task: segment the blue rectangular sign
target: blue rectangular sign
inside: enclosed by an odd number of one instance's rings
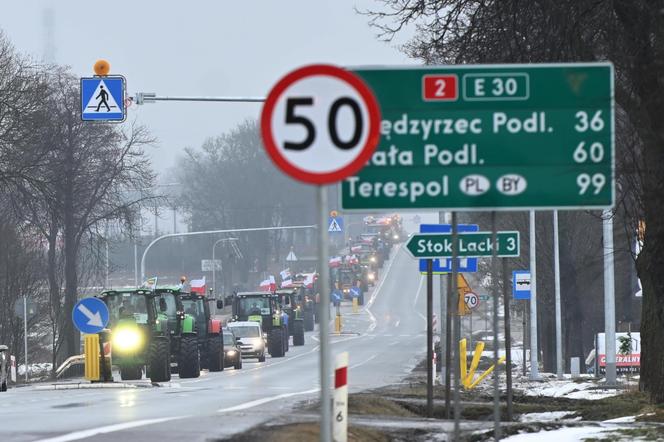
[[[529,270],[517,270],[513,272],[512,284],[513,290],[513,298],[516,300],[530,300],[531,296],[531,274]]]
[[[452,233],[452,228],[451,224],[420,224],[420,233]],[[443,259],[433,259],[433,274],[451,273],[452,269],[452,258],[445,258]],[[458,258],[458,271],[468,273],[473,272],[477,272],[478,258]],[[458,232],[478,232],[480,227],[476,224],[460,224],[456,227]],[[419,269],[421,273],[426,273],[427,270],[426,259],[419,259]]]
[[[85,121],[124,121],[126,116],[125,97],[125,79],[121,76],[109,76],[105,77],[101,77],[81,78],[81,118]]]
[[[343,233],[343,218],[338,216],[339,217],[329,217],[328,220],[328,232],[331,233]]]

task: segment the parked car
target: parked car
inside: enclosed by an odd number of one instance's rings
[[[242,359],[241,348],[236,339],[232,331],[224,328],[223,333],[224,367],[233,367],[237,370],[242,368]]]

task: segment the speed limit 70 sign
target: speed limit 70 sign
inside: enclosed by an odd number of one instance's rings
[[[478,307],[480,302],[478,295],[472,292],[469,292],[464,295],[464,300],[467,307],[472,310]]]
[[[261,130],[266,150],[276,165],[293,178],[312,184],[325,184],[337,182],[359,171],[370,159],[379,141],[380,110],[373,93],[360,77],[344,69],[329,65],[309,65],[291,72],[277,83],[267,97],[261,116]]]

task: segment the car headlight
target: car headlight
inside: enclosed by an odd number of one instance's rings
[[[227,352],[229,355],[233,355],[238,351],[234,349],[230,349],[232,350],[228,350]]]
[[[393,237],[394,240],[398,240],[399,239],[399,235],[395,234]]]
[[[259,342],[253,344],[253,349],[255,350],[259,350],[263,348],[263,344]]]
[[[143,342],[143,337],[137,328],[129,328],[121,328],[113,332],[112,339],[113,348],[121,352],[130,352],[135,351],[141,347]]]

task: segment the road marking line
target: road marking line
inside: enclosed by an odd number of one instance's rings
[[[350,366],[349,369],[353,369],[361,366],[369,362],[377,357],[379,355],[374,355],[360,363]]]
[[[313,389],[291,393],[287,393],[248,402],[231,407],[220,409],[216,411],[219,413],[224,413],[244,410],[277,400],[291,397],[301,395],[316,393],[320,391],[320,388],[315,388]]]
[[[65,442],[89,438],[101,434],[105,434],[143,426],[156,424],[168,421],[187,418],[191,416],[174,416],[176,417],[171,417],[141,420],[91,429],[78,431],[51,438],[42,439],[37,442]]]
[[[413,307],[416,313],[426,322],[427,322],[427,318],[418,311],[415,307],[420,294],[424,285],[425,280],[425,276],[421,276],[420,281],[420,282],[416,295],[413,305]]]
[[[377,324],[377,319],[373,314],[370,309],[375,301],[378,294],[382,288],[386,280],[390,270],[392,266],[397,259],[398,254],[402,251],[404,246],[402,245],[395,253],[393,259],[391,259],[388,266],[384,271],[384,276],[381,280],[378,286],[374,288],[372,295],[366,305],[364,309],[369,315],[371,323],[367,330],[367,334],[371,332],[376,328]]]

